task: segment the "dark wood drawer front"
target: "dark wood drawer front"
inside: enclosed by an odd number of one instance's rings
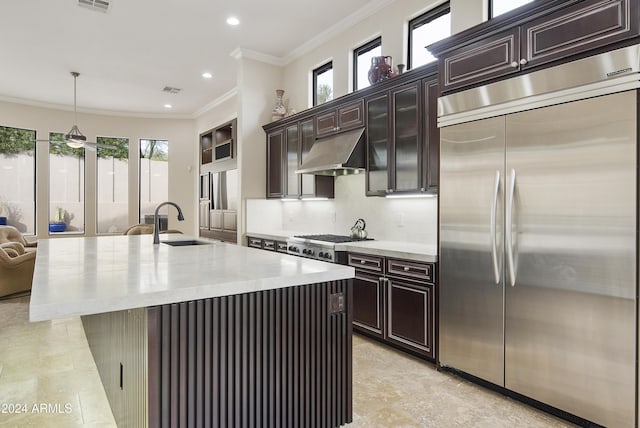
[[[265,250],[271,251],[275,251],[275,241],[271,240],[263,240],[262,248]]]
[[[465,86],[475,84],[490,79],[507,75],[519,71],[519,28],[514,28],[509,31],[451,52],[444,57],[440,63],[442,76],[442,92]]]
[[[383,320],[384,306],[384,288],[382,282],[378,277],[357,272],[353,284],[353,318],[354,326],[375,334],[382,337],[384,324]]]
[[[433,291],[431,286],[422,286],[413,284],[409,282],[398,281],[391,279],[388,283],[387,339],[416,349],[433,358]]]
[[[337,120],[336,111],[334,110],[327,113],[317,116],[316,115],[315,122],[316,136],[319,137],[327,135],[336,132],[337,128]]]
[[[592,0],[581,2],[557,13],[531,22],[522,26],[522,53],[524,57],[521,62],[523,68],[535,66],[632,37],[638,34],[637,2],[628,0]]]
[[[416,280],[426,282],[433,283],[433,265],[428,263],[415,262],[406,260],[388,259],[387,262],[387,274],[405,277]]]
[[[383,274],[384,268],[383,258],[375,256],[361,254],[351,253],[348,256],[348,265],[371,272]]]
[[[358,101],[358,102],[347,105],[338,109],[338,123],[339,131],[342,131],[362,126],[364,125],[363,109],[363,100]]]
[[[258,238],[248,237],[248,245],[249,247],[258,248],[262,248],[262,239]]]
[[[286,242],[276,241],[276,251],[278,252],[287,253],[287,246]]]

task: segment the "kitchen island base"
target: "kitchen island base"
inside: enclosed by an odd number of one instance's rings
[[[81,317],[87,338],[118,426],[178,427],[209,426],[337,427],[352,421],[352,280],[348,279],[127,310]]]

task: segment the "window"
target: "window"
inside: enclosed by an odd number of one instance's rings
[[[6,223],[16,228],[25,234],[35,234],[35,173],[36,131],[30,130],[0,126],[0,217],[6,217]]]
[[[333,76],[332,61],[312,71],[313,73],[313,104],[314,106],[322,104],[333,99]]]
[[[96,142],[100,145],[112,146],[113,148],[97,146],[97,191],[96,230],[97,234],[116,233],[121,233],[129,226],[128,209],[128,178],[129,140],[125,138],[97,137]]]
[[[353,89],[356,90],[368,87],[370,83],[368,79],[368,74],[371,64],[371,58],[377,56],[381,56],[381,37],[378,38],[369,42],[353,50]]]
[[[409,42],[408,69],[412,69],[416,67],[430,63],[436,59],[429,53],[425,47],[451,35],[450,15],[450,8],[448,2],[409,21]]]
[[[532,2],[534,0],[490,0],[489,5],[489,17],[492,18],[517,8],[528,3]]]
[[[64,135],[60,133],[50,133],[48,138],[53,142],[49,144],[49,192],[50,210],[49,230],[51,234],[64,232],[73,233],[84,233],[85,225],[85,148],[72,148],[64,143]]]
[[[139,203],[140,223],[152,223],[155,207],[160,203],[168,200],[168,140],[158,140],[140,139],[140,162],[139,193],[140,201]],[[161,221],[162,229],[166,229],[166,224],[167,206],[160,209],[162,214]]]

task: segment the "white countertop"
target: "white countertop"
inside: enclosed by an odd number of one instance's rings
[[[354,276],[354,268],[214,241],[209,245],[174,247],[164,244],[152,245],[152,235],[133,235],[39,240],[30,305],[30,321],[38,321],[100,313],[272,289],[350,278]],[[161,235],[161,240],[188,240],[192,237],[177,235]]]
[[[375,240],[362,241],[339,244],[336,244],[336,250],[355,252],[398,258],[416,261],[430,262],[434,263],[438,261],[436,244],[428,244],[387,240]],[[264,239],[269,239],[283,241],[295,235],[303,235],[309,233],[278,230],[269,230],[271,231],[251,232],[246,232],[247,236]]]

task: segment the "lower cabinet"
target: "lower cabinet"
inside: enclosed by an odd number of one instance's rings
[[[356,275],[353,284],[353,328],[357,331],[431,359],[435,359],[435,333],[436,329],[435,304],[435,264],[356,253],[349,253],[348,264],[356,269]]]
[[[275,251],[285,253],[287,253],[287,245],[285,241],[278,241],[270,239],[264,239],[255,237],[247,236],[247,246],[251,247],[265,250],[270,251]]]

